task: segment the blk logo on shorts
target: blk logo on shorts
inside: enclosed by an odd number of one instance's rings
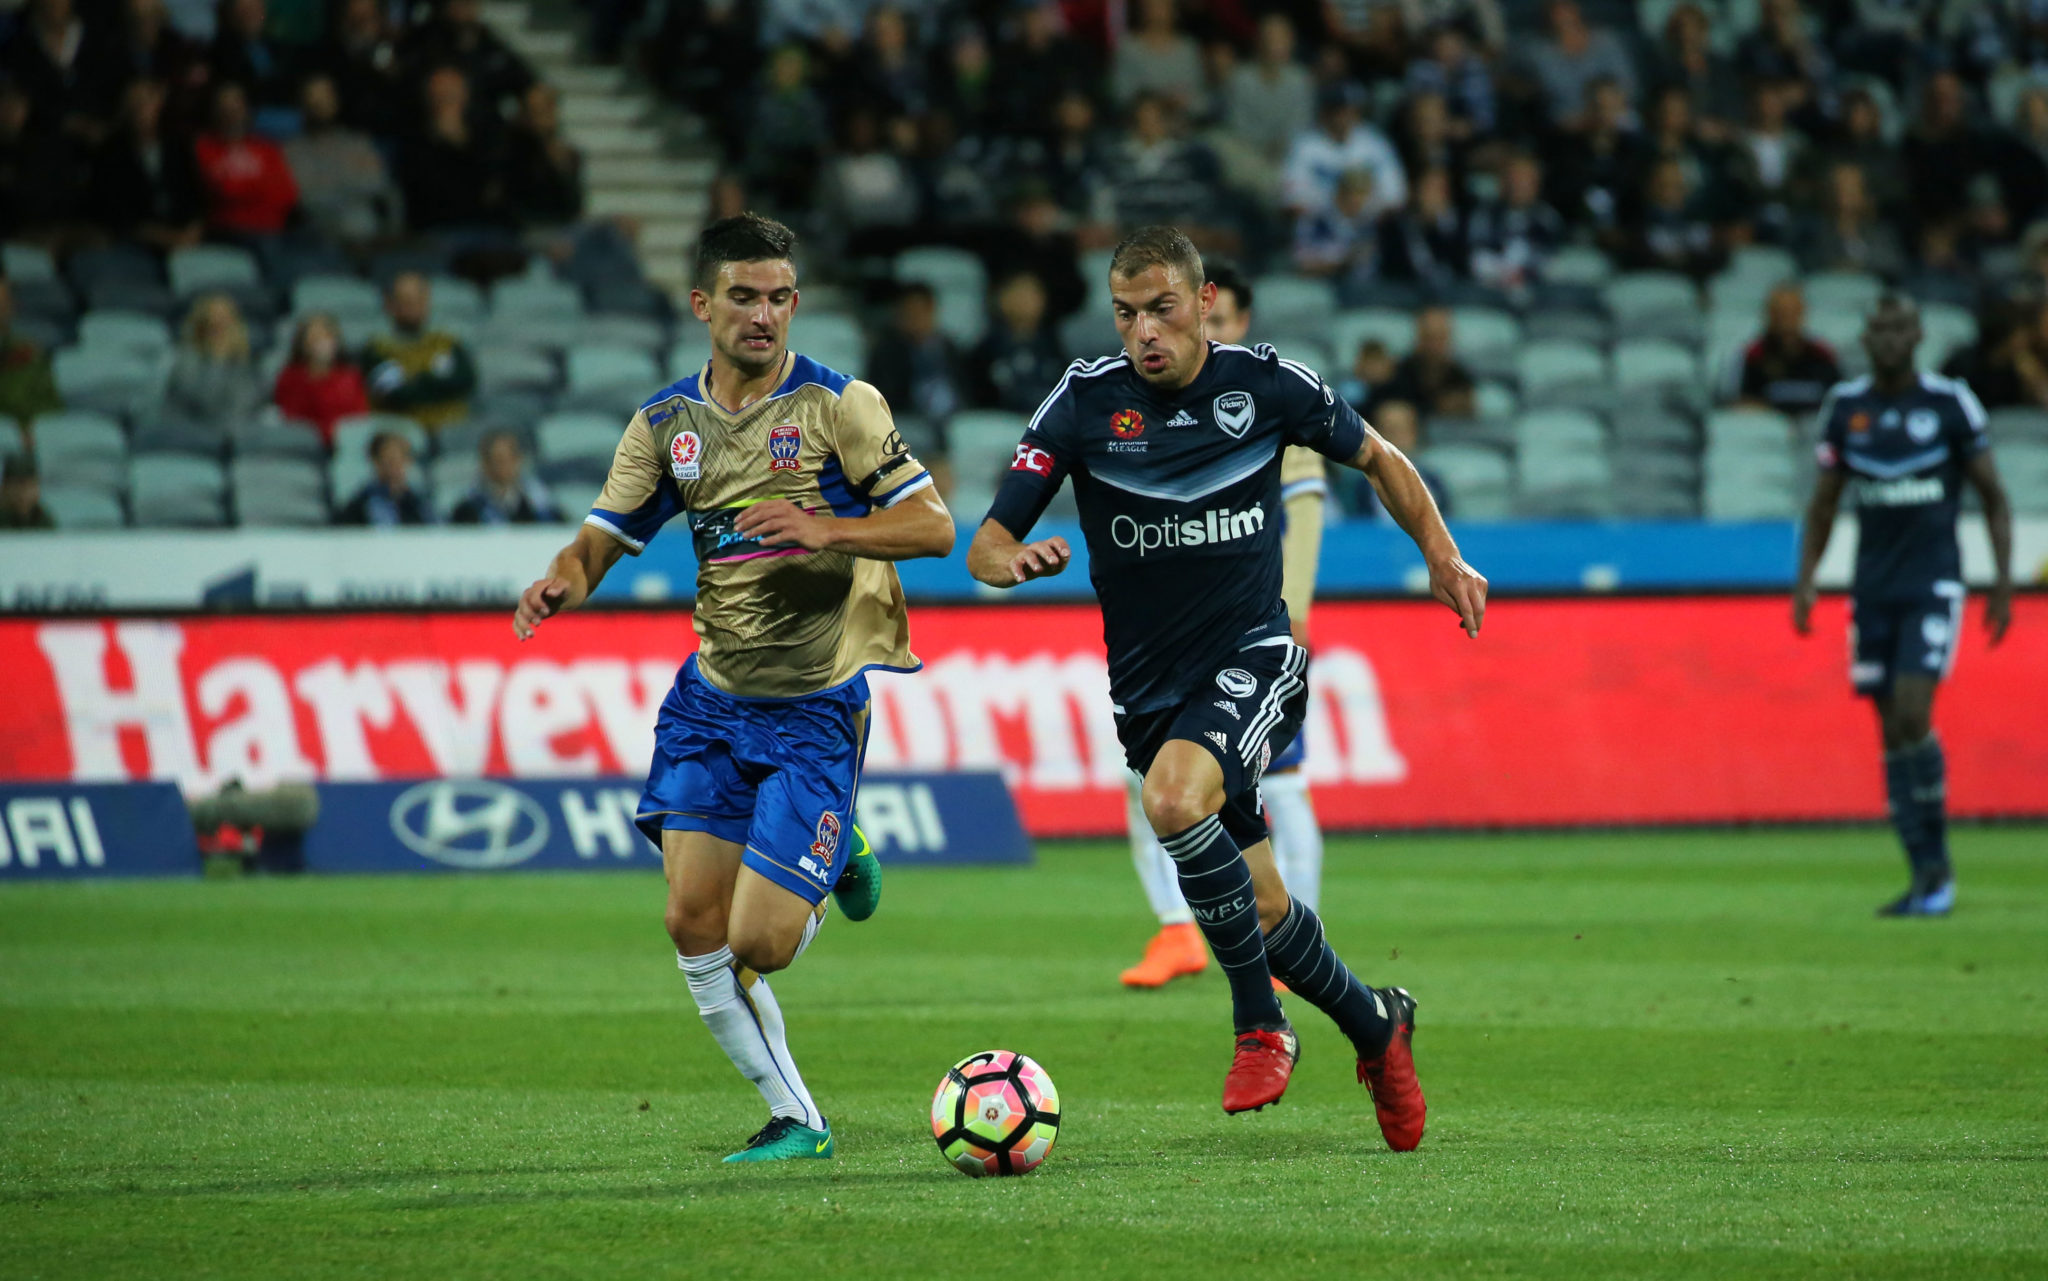
[[[798,459],[802,444],[801,429],[793,423],[786,423],[772,428],[769,433],[770,471],[797,471],[802,467]]]

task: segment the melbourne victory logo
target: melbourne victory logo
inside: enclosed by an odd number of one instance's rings
[[[800,427],[792,423],[786,423],[772,428],[769,433],[770,470],[775,472],[800,470],[801,465],[798,458],[802,443]]]

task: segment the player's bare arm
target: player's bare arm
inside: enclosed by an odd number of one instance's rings
[[[976,580],[991,587],[1008,589],[1033,579],[1057,575],[1066,569],[1071,560],[1071,549],[1063,538],[1056,536],[1030,543],[1021,542],[999,522],[991,519],[983,522],[970,546],[968,557],[969,571]]]
[[[543,620],[558,613],[580,607],[626,550],[623,544],[595,527],[583,525],[570,545],[557,554],[544,577],[531,584],[521,595],[513,622],[515,634],[522,641],[530,639]]]
[[[2014,586],[2011,572],[2012,550],[2012,517],[2010,504],[1990,451],[1988,449],[1971,456],[1964,475],[1980,496],[1994,560],[1994,581],[1985,605],[1985,625],[1992,646],[2002,641],[2011,624]]]
[[[950,513],[934,488],[926,487],[891,507],[879,508],[860,518],[839,518],[827,512],[808,510],[784,498],[753,504],[735,522],[735,531],[769,546],[799,546],[812,551],[838,551],[869,559],[893,561],[950,555],[955,541],[955,527]]]
[[[1808,504],[1802,531],[1800,562],[1793,595],[1793,625],[1797,634],[1804,636],[1811,632],[1811,613],[1818,595],[1815,577],[1817,568],[1830,540],[1845,483],[1844,473],[1831,469],[1824,469],[1819,474],[1814,492]]]
[[[1364,445],[1347,464],[1365,474],[1387,511],[1422,551],[1429,573],[1432,596],[1458,614],[1467,636],[1477,638],[1483,622],[1488,584],[1484,576],[1462,559],[1455,542],[1417,469],[1404,453],[1367,426]]]

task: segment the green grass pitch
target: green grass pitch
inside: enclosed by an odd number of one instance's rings
[[[660,882],[642,873],[13,886],[0,900],[0,1277],[493,1277],[1348,1276],[2048,1277],[2048,829],[1975,827],[1956,833],[1962,906],[1949,921],[1876,921],[1870,910],[1904,879],[1888,834],[1878,829],[1334,840],[1324,909],[1334,941],[1370,981],[1407,984],[1420,999],[1418,1059],[1432,1114],[1419,1154],[1384,1151],[1343,1041],[1315,1010],[1292,1000],[1305,1057],[1281,1107],[1232,1119],[1217,1104],[1229,1047],[1225,985],[1215,971],[1151,995],[1116,985],[1150,927],[1120,845],[1050,845],[1032,870],[895,870],[873,922],[831,921],[809,956],[776,983],[800,1061],[840,1136],[836,1162],[721,1167],[764,1111],[702,1031],[660,929]],[[968,1181],[941,1162],[925,1120],[930,1090],[957,1057],[995,1046],[1032,1053],[1060,1085],[1065,1126],[1047,1165],[1026,1179]]]

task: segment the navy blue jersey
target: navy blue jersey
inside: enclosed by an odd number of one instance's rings
[[[1969,459],[1989,446],[1985,411],[1965,383],[1923,371],[1911,388],[1895,399],[1877,393],[1869,376],[1836,384],[1820,408],[1819,464],[1847,477],[1846,498],[1858,516],[1859,538],[1853,589],[1855,596],[1872,601],[1920,599],[1938,582],[1960,580],[1960,559],[1956,530],[1964,473]]]
[[[1090,575],[1102,608],[1112,696],[1120,711],[1135,714],[1178,704],[1230,653],[1252,640],[1287,634],[1288,620],[1281,598],[1282,542],[1281,455],[1286,446],[1298,443],[1345,462],[1357,457],[1366,439],[1364,421],[1312,371],[1263,345],[1253,349],[1211,342],[1203,369],[1187,387],[1168,393],[1145,382],[1122,355],[1073,364],[1033,419],[988,515],[1023,540],[1064,478],[1072,480],[1090,558]]]

